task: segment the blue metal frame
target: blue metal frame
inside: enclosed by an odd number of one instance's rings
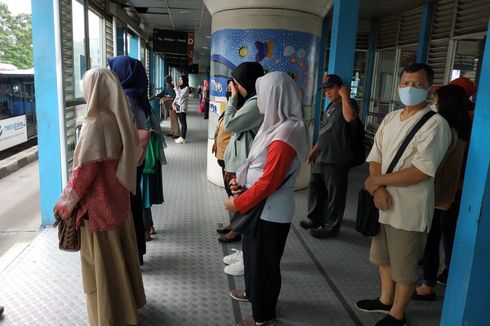
[[[465,180],[459,218],[451,262],[449,277],[445,297],[441,325],[488,325],[487,307],[490,300],[490,260],[488,256],[490,245],[490,164],[490,132],[490,82],[481,82],[478,91],[479,95],[477,100],[465,176]],[[483,61],[480,78],[481,81],[490,81],[490,44],[487,40],[482,60]],[[489,22],[487,35],[490,35],[490,20]]]
[[[369,41],[368,60],[368,64],[366,76],[366,82],[364,92],[362,117],[361,118],[364,124],[366,124],[367,114],[369,110],[374,73],[374,67],[376,51],[377,35],[377,31],[378,21],[371,21],[371,27]]]
[[[326,53],[327,45],[327,41],[329,29],[329,19],[325,18],[323,19],[322,30],[320,48],[320,55],[319,62],[317,83],[318,87],[321,87],[323,83],[323,77],[325,70]],[[321,115],[323,90],[321,89],[317,91],[315,102],[316,105],[314,114],[313,131],[313,144],[317,144],[316,143],[318,139],[319,127]]]
[[[433,2],[426,0],[424,3],[420,29],[419,33],[419,37],[417,55],[417,62],[421,63],[425,63],[427,60],[427,53],[429,44],[431,27],[432,19],[433,6]]]
[[[36,115],[38,131],[39,174],[40,180],[40,198],[42,225],[54,223],[53,208],[62,190],[62,177],[60,127],[59,111],[63,109],[59,107],[59,100],[62,95],[58,93],[57,82],[57,55],[55,25],[55,11],[60,8],[53,8],[53,0],[37,0],[32,2],[32,31],[35,74],[36,104]]]

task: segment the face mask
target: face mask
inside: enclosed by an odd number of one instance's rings
[[[411,87],[407,87],[399,88],[399,96],[402,103],[407,106],[413,106],[421,103],[425,101],[429,90],[427,89],[422,89],[413,87],[409,86]]]

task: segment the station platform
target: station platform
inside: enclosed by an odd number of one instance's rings
[[[223,206],[226,196],[223,189],[208,182],[206,176],[207,123],[198,112],[194,101],[188,115],[188,144],[176,144],[168,137],[166,153],[168,164],[163,168],[165,204],[153,207],[153,216],[157,233],[147,245],[147,252],[142,270],[147,299],[147,305],[140,310],[141,325],[170,326],[231,326],[252,312],[250,303],[234,301],[228,294],[231,289],[244,286],[244,278],[225,275],[222,259],[238,244],[222,244],[217,241],[216,227],[228,219]],[[299,191],[295,194],[296,208],[295,215],[282,262],[282,289],[278,305],[279,325],[299,326],[348,325],[373,325],[384,315],[363,313],[355,310],[354,303],[358,299],[373,298],[379,296],[379,283],[377,269],[368,260],[370,239],[362,237],[353,229],[357,192],[367,172],[367,166],[354,169],[350,175],[348,201],[344,224],[338,238],[317,240],[299,226],[300,219],[304,218],[307,208],[307,190]],[[1,325],[29,325],[76,326],[87,325],[86,308],[82,286],[79,254],[59,251],[57,245],[57,230],[48,226],[0,271],[0,305],[5,306],[5,312],[0,321]],[[438,287],[438,300],[434,302],[411,302],[407,314],[409,325],[439,325],[443,294],[443,288]],[[168,120],[164,124],[168,131]]]

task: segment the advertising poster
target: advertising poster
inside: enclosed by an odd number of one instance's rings
[[[23,116],[19,116],[7,119],[0,120],[0,151],[4,150],[27,141],[27,137],[26,116],[22,115]]]

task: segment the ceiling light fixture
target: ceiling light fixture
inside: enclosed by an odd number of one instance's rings
[[[206,38],[210,39],[212,37],[209,35],[207,35]]]
[[[191,14],[191,12],[187,10],[182,10],[178,12],[181,14]]]
[[[210,48],[206,46],[203,46],[203,50],[204,49],[208,50]]]

